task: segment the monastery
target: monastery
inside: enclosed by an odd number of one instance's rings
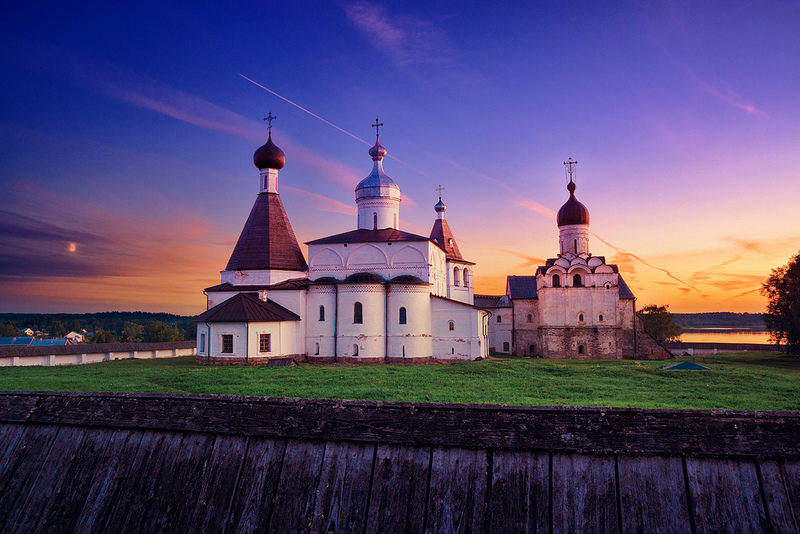
[[[399,229],[400,188],[382,169],[387,151],[380,143],[376,119],[376,143],[368,150],[373,162],[372,171],[356,187],[357,222],[354,230],[309,241],[307,263],[278,194],[278,173],[286,163],[284,152],[272,142],[271,129],[266,143],[255,151],[254,164],[259,170],[259,193],[218,285],[205,289],[208,310],[197,317],[197,362],[217,364],[286,364],[295,361],[354,363],[428,362],[435,360],[468,360],[488,357],[490,350],[527,356],[559,358],[666,358],[670,355],[644,332],[642,320],[635,313],[635,298],[614,266],[589,253],[588,210],[575,197],[574,162],[570,161],[569,199],[559,212],[560,254],[537,269],[535,276],[509,276],[506,296],[474,296],[473,290],[474,263],[464,259],[445,217],[446,206],[440,197],[434,209],[437,215],[428,238]]]

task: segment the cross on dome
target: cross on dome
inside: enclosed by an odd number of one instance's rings
[[[277,118],[277,117],[272,115],[270,110],[267,117],[262,120],[269,122],[268,123],[268,131],[271,136],[272,120],[273,120]]]
[[[376,116],[376,120],[375,124],[372,124],[371,126],[376,128],[376,138],[380,137],[379,136],[379,127],[384,125],[383,123],[379,122],[379,120]]]
[[[565,166],[565,170],[569,177],[569,182],[573,182],[573,176],[576,170],[575,168],[578,162],[577,160],[574,160],[570,157],[567,162],[563,162]]]
[[[440,202],[441,200],[441,194],[442,192],[445,188],[440,185],[442,184],[439,184],[439,187],[434,190],[438,191],[439,199]]]

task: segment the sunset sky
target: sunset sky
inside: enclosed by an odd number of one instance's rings
[[[251,155],[266,139],[265,115],[276,114],[272,137],[288,159],[279,176],[279,191],[300,243],[357,227],[353,187],[370,172],[375,117],[383,123],[380,140],[389,153],[383,167],[402,189],[401,229],[427,236],[435,219],[436,187],[442,185],[447,218],[464,256],[475,263],[475,292],[503,294],[506,275],[533,274],[537,265],[558,252],[555,212],[568,199],[562,161],[578,159],[576,196],[590,211],[590,251],[616,264],[637,297],[637,305],[668,304],[671,311],[764,311],[765,300],[757,291],[772,268],[785,264],[800,245],[800,2],[672,1],[401,2],[292,0],[237,3],[105,2],[93,5],[30,0],[0,9],[0,130],[0,312],[165,311],[193,316],[205,310],[204,288],[217,283],[258,192],[258,174]]]

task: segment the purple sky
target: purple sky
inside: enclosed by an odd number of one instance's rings
[[[443,185],[448,219],[466,258],[476,262],[476,291],[501,294],[507,274],[528,274],[558,250],[554,213],[567,199],[562,161],[578,159],[577,197],[591,211],[591,252],[617,264],[641,304],[669,304],[672,311],[763,311],[765,301],[757,291],[771,269],[785,263],[800,247],[800,2],[503,2],[324,2],[300,0],[197,7],[196,3],[105,2],[90,6],[28,2],[4,8],[0,17],[0,130],[0,311],[43,312],[139,310],[194,314],[205,310],[202,289],[217,282],[258,191],[258,172],[252,165],[252,152],[267,139],[262,117],[274,113],[274,140],[287,154],[278,187],[298,238],[304,241],[356,228],[353,186],[370,172],[375,116],[384,123],[380,139],[389,152],[384,169],[403,189],[402,229],[427,235],[435,219],[436,186]]]

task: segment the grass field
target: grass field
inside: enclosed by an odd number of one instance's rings
[[[666,371],[661,368],[677,361],[538,360],[511,358],[437,365],[403,366],[317,366],[303,365],[283,368],[202,366],[194,364],[193,357],[153,360],[120,360],[94,364],[51,367],[0,367],[0,390],[60,391],[167,392],[249,395],[259,396],[460,403],[486,403],[516,405],[551,405],[699,409],[721,408],[743,410],[800,410],[800,361],[775,353],[738,353],[709,356],[705,362],[713,371]]]

